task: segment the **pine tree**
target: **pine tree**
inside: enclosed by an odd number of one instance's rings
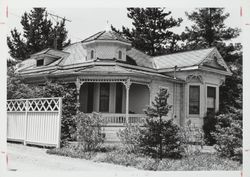
[[[14,28],[11,32],[11,36],[7,36],[7,44],[10,49],[9,54],[15,59],[19,60],[23,60],[27,59],[30,55],[49,47],[54,48],[61,50],[62,48],[70,43],[70,40],[67,40],[67,31],[65,27],[65,19],[53,25],[52,21],[47,18],[47,13],[45,8],[35,8],[28,13],[26,11],[21,18],[21,24],[23,28],[23,35]]]
[[[181,139],[179,135],[180,128],[175,124],[174,125],[173,119],[166,119],[163,117],[167,116],[172,106],[168,104],[169,93],[167,89],[161,89],[155,98],[154,102],[152,102],[152,106],[148,107],[145,113],[147,116],[144,127],[146,127],[140,131],[142,135],[140,141],[140,145],[143,153],[161,159],[165,157],[177,158],[181,158],[182,149],[180,141]]]
[[[240,43],[232,44],[234,43],[229,43],[231,39],[238,37],[240,33],[240,29],[236,28],[227,27],[225,24],[225,20],[229,17],[229,13],[225,13],[223,8],[201,8],[197,9],[190,13],[186,13],[188,19],[195,23],[190,27],[186,27],[185,32],[182,33],[181,37],[185,44],[181,46],[183,50],[189,50],[205,48],[212,47],[212,46],[216,47],[222,56],[229,66],[233,73],[232,77],[227,77],[225,82],[220,89],[220,110],[224,112],[228,111],[230,107],[242,108],[242,46]]]
[[[165,12],[165,8],[127,8],[128,12],[127,14],[128,18],[132,19],[132,23],[134,27],[132,29],[122,26],[122,32],[128,39],[132,41],[132,46],[144,52],[149,55],[154,56],[162,54],[169,53],[174,51],[178,49],[177,41],[180,40],[179,36],[170,30],[170,29],[174,27],[178,27],[182,21],[180,17],[177,20],[172,17],[167,18],[172,12]],[[119,30],[113,29],[117,31]]]

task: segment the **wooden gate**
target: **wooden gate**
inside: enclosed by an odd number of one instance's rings
[[[51,146],[60,147],[61,122],[62,102],[62,98],[36,98],[34,99],[21,99],[7,100],[7,140],[20,142],[24,142],[24,145],[28,144],[32,144],[46,146]]]

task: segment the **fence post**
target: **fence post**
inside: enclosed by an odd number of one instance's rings
[[[58,142],[56,147],[59,148],[60,148],[61,133],[61,124],[62,110],[62,98],[59,98],[58,102],[59,106],[58,112],[59,110],[58,115]]]
[[[24,135],[24,145],[27,145],[27,141],[26,143],[27,139],[27,133],[28,119],[28,99],[26,99],[26,103],[24,104],[26,104],[25,109],[26,110],[25,113],[25,125],[24,132],[25,130]]]

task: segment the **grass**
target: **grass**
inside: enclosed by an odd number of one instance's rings
[[[116,146],[110,145],[104,145],[95,151],[89,152],[85,152],[81,151],[75,146],[69,146],[58,149],[59,148],[52,149],[48,149],[47,152],[48,154],[52,154],[71,157],[74,158],[80,158],[90,160],[97,162],[103,162],[121,165],[125,166],[129,166],[144,170],[171,171],[197,171],[226,170],[241,170],[242,166],[239,162],[230,160],[230,159],[220,157],[214,153],[202,153],[194,155],[180,159],[171,159],[167,158],[160,160],[154,159],[150,157],[137,155],[135,154],[130,154],[124,151],[120,148]]]
[[[149,157],[144,157],[133,154],[122,153],[121,151],[116,151],[108,153],[107,152],[106,156],[98,159],[96,161],[102,162],[106,162],[116,164],[127,166],[131,166],[135,167],[139,169],[161,171],[197,171],[224,170],[241,170],[242,166],[239,162],[233,161],[229,159],[219,157],[215,154],[207,153],[202,153],[198,155],[188,156],[190,157],[185,157],[181,159],[172,159],[166,158],[161,160],[157,160]]]

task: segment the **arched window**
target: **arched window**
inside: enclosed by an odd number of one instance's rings
[[[94,59],[94,50],[91,50],[91,57],[89,58]]]
[[[119,51],[119,53],[118,58],[121,59],[122,59],[122,51]]]

